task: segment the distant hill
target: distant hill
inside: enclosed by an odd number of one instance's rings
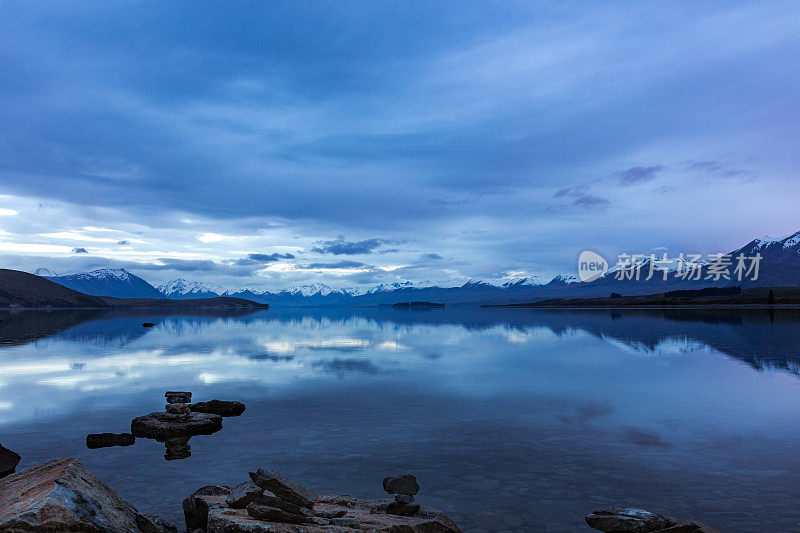
[[[49,280],[74,290],[90,295],[123,298],[163,298],[163,294],[145,280],[123,269],[111,269],[103,268],[84,273],[56,276],[45,276]]]
[[[268,308],[269,305],[232,297],[224,297],[187,300],[179,300],[160,298],[122,298],[88,295],[63,286],[43,277],[15,270],[0,269],[0,307],[5,308],[106,308],[135,309],[238,308]]]

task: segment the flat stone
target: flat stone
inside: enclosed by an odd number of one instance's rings
[[[86,438],[86,446],[90,449],[94,449],[117,446],[129,446],[135,444],[135,439],[134,435],[127,433],[116,434],[114,433],[102,433],[98,434],[89,434]]]
[[[232,508],[241,509],[246,508],[248,504],[258,500],[258,497],[262,496],[265,490],[248,481],[247,481],[239,484],[232,488],[231,492],[228,496],[226,500],[227,505]]]
[[[337,526],[350,528],[357,529],[361,529],[361,523],[357,518],[334,518],[330,520],[330,524]]]
[[[689,520],[667,528],[658,530],[654,533],[720,533],[716,530],[712,529],[712,528],[694,520]]]
[[[138,512],[134,506],[122,498],[84,467],[76,458],[63,458],[46,462],[20,472],[9,475],[0,484],[0,532],[43,532],[129,533],[142,531],[137,523]],[[150,528],[146,533],[163,533],[174,532],[175,528],[162,520],[142,515],[138,521]]]
[[[3,478],[15,472],[16,466],[20,463],[21,458],[18,454],[0,445],[0,478]]]
[[[187,437],[204,434],[212,434],[222,429],[222,418],[218,415],[199,413],[193,413],[185,420],[178,420],[168,413],[157,412],[133,419],[131,426],[131,433],[135,436],[164,440],[179,437]]]
[[[405,475],[393,477],[388,477],[384,478],[382,483],[384,490],[390,494],[401,494],[413,496],[417,494],[420,488],[415,476],[406,473]]]
[[[612,508],[606,510],[596,511],[585,517],[586,524],[593,528],[606,532],[650,533],[676,525],[673,521],[661,515],[637,508]]]
[[[253,482],[260,487],[271,492],[280,498],[291,503],[304,507],[311,508],[318,497],[313,491],[292,481],[278,472],[266,469],[259,469],[255,472],[250,472],[250,476]]]
[[[266,493],[260,495],[256,502],[260,504],[272,507],[275,507],[290,513],[295,514],[302,515],[310,517],[314,515],[314,512],[308,508],[300,506],[277,497],[270,493]]]
[[[327,519],[343,517],[347,512],[345,509],[332,509],[328,510],[319,510],[315,511],[316,516]]]
[[[191,403],[192,393],[187,391],[167,391],[165,394],[168,403]]]
[[[251,503],[245,508],[250,517],[265,521],[273,522],[297,524],[302,524],[309,521],[308,517],[304,515],[296,515],[275,507],[272,507],[256,503]]]
[[[408,504],[395,501],[391,501],[387,506],[386,512],[390,514],[404,516],[413,516],[417,514],[420,509],[420,505],[412,503]]]
[[[242,402],[234,401],[226,401],[214,399],[206,402],[199,402],[188,405],[191,411],[195,412],[215,414],[225,417],[239,416],[245,411],[246,407]]]

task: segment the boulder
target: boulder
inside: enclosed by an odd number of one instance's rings
[[[116,433],[102,433],[98,434],[89,434],[86,438],[86,446],[90,449],[94,449],[117,446],[129,446],[135,444],[135,438],[132,434],[128,433],[114,434]]]
[[[3,478],[15,472],[16,467],[22,458],[16,453],[0,445],[0,478]]]
[[[156,412],[133,419],[131,426],[131,432],[134,436],[150,438],[162,441],[178,437],[189,437],[204,434],[212,434],[222,429],[222,417],[214,414],[192,413],[187,417],[183,418],[164,412]]]
[[[226,417],[240,416],[246,408],[244,403],[236,401],[226,401],[214,399],[206,402],[197,402],[189,405],[189,408],[194,412],[215,414]]]
[[[193,531],[196,529],[206,531],[209,512],[212,504],[221,507],[225,504],[226,497],[231,493],[231,489],[225,486],[209,485],[200,488],[182,502],[186,527],[188,531]]]
[[[586,524],[595,529],[605,532],[650,533],[676,525],[675,521],[661,515],[637,508],[612,508],[606,510],[596,511],[585,517]]]
[[[384,478],[382,484],[384,490],[390,494],[400,494],[412,496],[416,495],[419,491],[420,488],[414,475],[406,474],[401,476]]]
[[[258,486],[273,493],[279,498],[302,507],[312,508],[318,496],[313,491],[292,481],[278,472],[266,469],[259,469],[255,472],[250,472],[250,476],[253,482]]]
[[[19,532],[43,532],[69,531],[87,533],[173,533],[177,530],[171,525],[158,518],[140,514],[133,505],[123,499],[85,468],[77,459],[63,458],[46,462],[9,476],[0,482],[0,531]]]

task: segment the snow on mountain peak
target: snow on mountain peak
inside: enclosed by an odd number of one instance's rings
[[[36,269],[33,273],[34,275],[44,277],[57,277],[57,274],[52,270],[47,268],[41,267]]]
[[[173,295],[178,294],[182,295],[211,293],[220,295],[227,291],[222,287],[212,284],[193,281],[189,281],[183,278],[177,278],[156,287],[159,291],[167,295]]]
[[[124,269],[101,268],[77,274],[75,275],[86,278],[107,279],[109,278],[127,281],[131,279],[133,275]]]

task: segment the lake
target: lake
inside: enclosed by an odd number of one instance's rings
[[[23,456],[18,470],[55,457],[74,456],[142,512],[159,514],[183,527],[181,500],[204,484],[237,484],[257,467],[276,469],[321,493],[346,493],[365,498],[383,498],[380,480],[387,475],[413,472],[421,482],[418,502],[445,510],[465,531],[588,532],[582,517],[594,509],[630,504],[681,518],[693,517],[722,531],[800,531],[800,422],[800,313],[794,311],[568,310],[453,308],[442,309],[338,308],[334,309],[273,309],[251,313],[165,315],[106,311],[0,312],[0,443]],[[247,410],[240,418],[226,418],[220,433],[191,438],[191,457],[167,462],[163,443],[138,438],[134,446],[88,450],[84,440],[88,433],[129,431],[131,418],[164,408],[165,390],[192,390],[195,402],[214,398],[246,402]],[[155,328],[141,328],[143,321],[156,322]]]

